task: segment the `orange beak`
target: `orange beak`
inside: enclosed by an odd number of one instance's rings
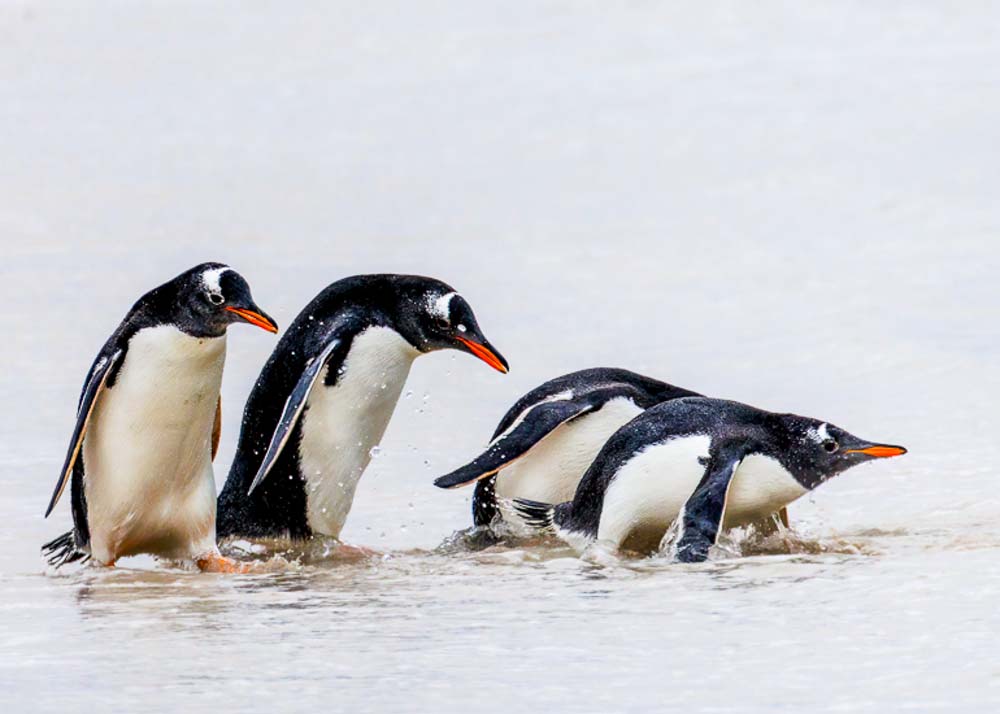
[[[498,371],[505,374],[509,371],[508,367],[504,360],[492,350],[488,347],[463,337],[457,335],[457,339],[468,348],[471,353]]]
[[[237,315],[248,323],[252,324],[272,333],[277,333],[278,329],[277,324],[269,317],[259,312],[249,309],[227,306],[225,309]]]
[[[897,446],[879,445],[875,445],[862,449],[857,449],[847,450],[846,453],[858,453],[877,458],[888,458],[902,455],[907,453],[907,449]]]

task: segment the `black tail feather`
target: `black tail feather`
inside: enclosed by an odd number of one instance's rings
[[[526,499],[513,499],[513,508],[522,520],[525,526],[542,531],[554,531],[555,505]]]
[[[89,559],[89,554],[78,547],[73,531],[69,531],[42,546],[42,551],[49,564],[57,568],[63,565],[83,559]]]

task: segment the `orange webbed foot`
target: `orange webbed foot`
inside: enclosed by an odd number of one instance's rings
[[[253,572],[254,568],[252,564],[239,562],[225,557],[218,553],[214,553],[197,559],[196,563],[201,572],[235,574],[243,574]]]

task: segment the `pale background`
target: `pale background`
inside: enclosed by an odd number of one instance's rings
[[[0,386],[0,699],[9,711],[177,710],[200,711],[650,711],[997,711],[1000,693],[995,634],[1000,626],[1000,499],[997,495],[1000,224],[1000,8],[991,3],[485,2],[102,2],[0,4],[0,332],[6,340]],[[453,284],[472,304],[486,333],[513,365],[505,378],[464,354],[437,354],[418,360],[379,457],[366,473],[344,539],[389,552],[385,560],[240,578],[197,575],[139,560],[113,572],[73,569],[47,574],[37,546],[69,526],[69,508],[41,517],[62,460],[80,385],[95,352],[139,294],[204,259],[226,261],[249,278],[259,303],[284,327],[320,288],[349,273],[394,271],[429,274]],[[851,471],[790,508],[797,531],[833,553],[753,557],[685,569],[660,562],[597,566],[542,549],[479,555],[431,551],[467,523],[470,492],[439,492],[430,481],[475,454],[513,399],[547,378],[587,366],[623,366],[708,393],[827,419],[863,436],[908,445],[908,457]],[[231,460],[243,401],[275,339],[239,326],[230,333],[219,485]]]

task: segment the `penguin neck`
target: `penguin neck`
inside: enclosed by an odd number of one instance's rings
[[[401,393],[413,361],[420,353],[395,330],[382,326],[371,326],[361,330],[352,338],[347,354],[339,365],[333,364],[329,367],[336,372],[316,384],[307,400],[299,446],[299,462],[307,496],[307,519],[312,532],[338,537],[352,505],[358,481],[370,461],[373,448],[379,444]]]

